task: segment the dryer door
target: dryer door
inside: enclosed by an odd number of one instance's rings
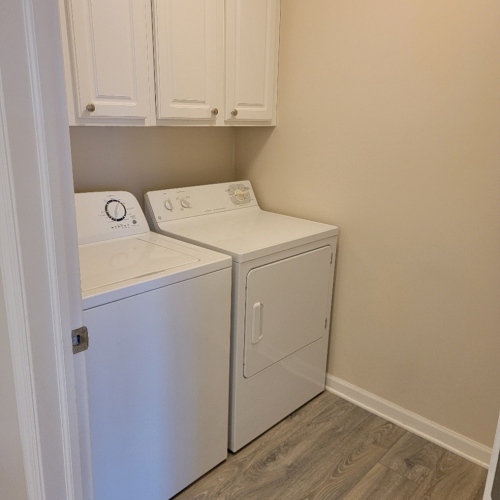
[[[332,248],[326,246],[314,250],[253,269],[247,274],[245,333],[244,376],[248,378],[322,337],[326,331],[330,311],[329,288]]]

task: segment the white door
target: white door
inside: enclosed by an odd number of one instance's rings
[[[235,122],[249,120],[272,121],[275,116],[279,33],[279,0],[226,0],[226,102],[225,119]]]
[[[157,119],[190,119],[215,120],[218,113],[217,90],[220,81],[219,72],[222,62],[218,60],[222,45],[222,12],[220,0],[154,0],[156,90],[157,100]]]
[[[147,119],[150,114],[150,89],[153,85],[149,78],[153,55],[150,40],[152,35],[150,2],[146,0],[69,0],[67,5],[68,31],[71,38],[70,55],[73,65],[73,90],[76,108],[75,113],[76,118],[93,119],[112,118],[132,118]]]
[[[500,500],[500,415],[499,418],[490,460],[483,500]]]
[[[329,285],[332,250],[331,246],[327,246],[253,269],[247,274],[244,368],[244,376],[248,378],[320,338],[326,333],[329,304]]]
[[[81,326],[81,302],[67,113],[65,102],[59,13],[57,2],[6,0],[0,16],[0,264],[5,296],[7,332],[2,332],[10,340],[13,382],[16,395],[20,439],[23,459],[22,463],[11,463],[10,471],[25,482],[25,491],[8,498],[82,500],[71,339],[71,329]],[[0,455],[5,457],[16,456],[18,450],[0,449]],[[2,483],[0,497],[6,488],[10,486]],[[8,375],[3,381],[11,382]]]

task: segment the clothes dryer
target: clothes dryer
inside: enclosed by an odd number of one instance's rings
[[[89,348],[75,356],[75,371],[85,500],[129,499],[167,500],[227,457],[231,259],[225,255],[151,232],[137,200],[125,191],[76,194],[76,205],[84,320],[89,332]]]
[[[146,214],[155,231],[230,255],[233,262],[231,346],[231,373],[229,449],[236,451],[325,389],[325,384],[336,248],[338,227],[260,210],[249,181],[155,191],[146,193]]]

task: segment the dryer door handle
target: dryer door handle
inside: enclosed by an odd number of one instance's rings
[[[252,322],[252,333],[251,340],[252,344],[256,344],[262,340],[263,334],[263,311],[264,305],[260,302],[258,302],[253,305]]]

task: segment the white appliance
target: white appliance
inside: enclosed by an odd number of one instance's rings
[[[146,214],[155,230],[170,236],[228,254],[233,260],[231,344],[231,379],[229,445],[230,450],[236,451],[325,389],[325,383],[337,235],[337,227],[267,212],[260,209],[249,181],[237,182],[150,192],[146,193]]]
[[[84,321],[89,333],[89,348],[75,356],[82,464],[86,500],[166,500],[226,458],[228,413],[231,261],[229,257],[151,232],[140,206],[134,196],[124,191],[76,194],[76,204]]]

